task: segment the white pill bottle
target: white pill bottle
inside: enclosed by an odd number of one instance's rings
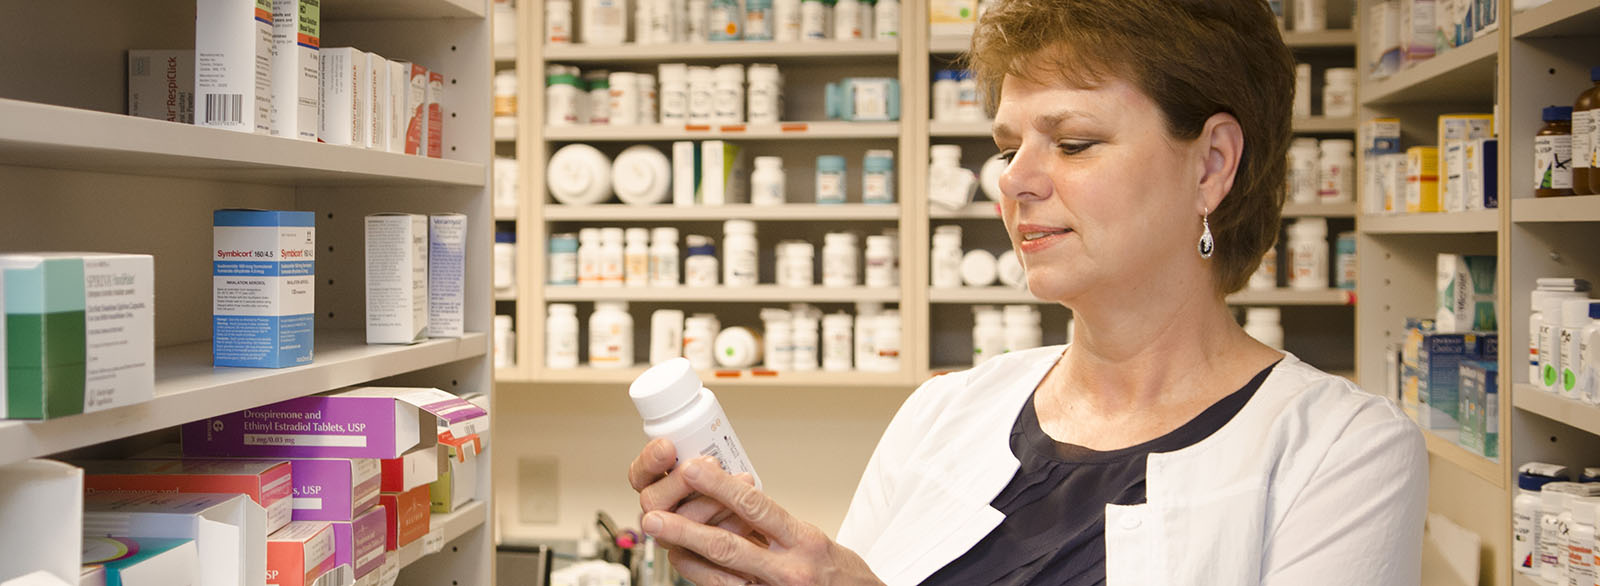
[[[630,385],[629,394],[644,421],[643,430],[651,439],[666,438],[674,443],[679,464],[701,456],[713,456],[725,471],[732,475],[747,473],[753,477],[756,488],[760,489],[762,484],[724,411],[713,393],[705,387],[687,359],[675,358],[658,364],[645,371]]]

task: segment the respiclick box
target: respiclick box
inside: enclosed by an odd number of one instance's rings
[[[196,4],[195,37],[196,54],[195,85],[197,105],[195,125],[243,132],[270,133],[272,100],[271,73],[273,30],[273,0],[198,0]]]
[[[435,71],[429,71],[427,98],[427,156],[434,158],[442,158],[442,141],[443,117],[442,104],[444,89],[444,79],[442,73]]]
[[[428,284],[428,323],[427,336],[439,338],[458,338],[464,335],[465,273],[467,233],[467,217],[462,214],[437,214],[429,217]]]
[[[429,220],[425,215],[400,213],[381,213],[365,216],[366,341],[370,344],[408,344],[426,340],[428,331],[429,239]]]
[[[134,116],[190,124],[194,123],[194,52],[189,50],[129,50],[128,55],[128,77],[127,114]]]
[[[320,54],[321,17],[320,8],[322,0],[273,0],[272,123],[271,134],[311,141],[318,140],[321,71]]]
[[[414,448],[437,445],[437,425],[447,425],[457,438],[488,429],[487,411],[442,390],[426,388],[363,387],[331,395],[296,398],[267,406],[188,423],[182,427],[184,455],[194,457],[309,458],[397,458]]]
[[[218,210],[214,214],[213,289],[213,362],[214,366],[278,368],[311,363],[313,357],[315,229],[313,212],[246,210]]]

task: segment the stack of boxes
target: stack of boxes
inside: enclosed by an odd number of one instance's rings
[[[1403,151],[1399,150],[1401,126],[1400,119],[1384,118],[1369,120],[1364,127],[1367,179],[1365,212],[1373,214],[1456,212],[1498,208],[1498,141],[1495,137],[1494,118],[1489,114],[1448,114],[1438,117],[1437,146],[1413,146]]]
[[[1408,320],[1399,358],[1399,384],[1403,408],[1424,428],[1446,437],[1454,437],[1467,450],[1491,459],[1498,459],[1498,358],[1497,315],[1494,299],[1495,257],[1440,254],[1437,260],[1438,306],[1434,318]]]

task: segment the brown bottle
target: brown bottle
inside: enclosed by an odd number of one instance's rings
[[[1573,178],[1574,193],[1578,195],[1588,195],[1600,193],[1600,173],[1593,172],[1592,151],[1597,135],[1596,121],[1600,121],[1600,67],[1591,68],[1591,78],[1596,84],[1580,95],[1575,103],[1573,117],[1573,145],[1574,149]]]
[[[1574,195],[1571,187],[1572,129],[1571,121],[1572,108],[1552,106],[1543,110],[1544,125],[1538,132],[1535,139],[1535,197],[1545,197]]]

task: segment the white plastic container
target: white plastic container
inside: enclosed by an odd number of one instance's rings
[[[1287,185],[1288,201],[1300,204],[1312,204],[1318,202],[1320,185],[1320,164],[1321,152],[1317,138],[1298,138],[1293,140],[1288,151]]]
[[[1355,89],[1356,71],[1352,68],[1337,67],[1324,70],[1324,84],[1322,97],[1323,116],[1327,118],[1350,118],[1355,116]]]
[[[649,360],[651,364],[659,364],[668,360],[682,356],[683,352],[685,318],[683,310],[669,309],[660,309],[652,313],[651,322]]]
[[[862,29],[861,13],[859,0],[836,0],[833,9],[833,38],[840,41],[863,40],[864,36]]]
[[[822,370],[830,372],[851,371],[853,359],[852,332],[853,326],[853,317],[847,313],[839,312],[822,317],[821,364]]]
[[[886,288],[896,286],[898,280],[896,267],[897,263],[893,238],[885,235],[871,235],[866,238],[865,265],[865,286],[871,288]]]
[[[602,301],[594,303],[596,308],[589,318],[589,363],[594,368],[625,368],[633,366],[634,358],[633,337],[634,333],[633,322],[626,302]]]
[[[559,203],[567,205],[592,205],[602,203],[611,195],[611,160],[592,145],[574,143],[562,147],[552,155],[547,167],[547,186],[553,198]]]
[[[685,319],[683,347],[683,354],[690,362],[695,370],[708,370],[715,367],[714,350],[714,341],[716,336],[720,331],[720,323],[714,314],[697,314]]]
[[[573,286],[578,284],[578,273],[579,269],[578,252],[579,247],[577,235],[572,233],[551,234],[548,249],[548,284],[558,286]]]
[[[931,287],[937,289],[949,289],[961,287],[962,282],[961,272],[962,254],[962,228],[958,225],[943,225],[935,228],[932,240],[930,267]]]
[[[900,4],[898,0],[878,0],[874,6],[874,20],[873,25],[874,37],[879,40],[896,40],[899,36]]]
[[[974,366],[996,357],[1005,352],[1006,346],[1005,330],[1003,313],[992,306],[981,305],[973,307],[975,324],[972,331],[973,347],[973,362]]]
[[[975,249],[966,252],[962,258],[960,269],[962,283],[968,287],[987,287],[993,285],[998,275],[996,256],[986,250],[980,249]]]
[[[1026,270],[1015,251],[1007,251],[998,255],[996,260],[998,278],[1002,285],[1016,289],[1027,290]]]
[[[715,248],[709,237],[698,235],[688,235],[686,239],[687,243],[687,255],[684,261],[684,284],[689,287],[713,287],[719,283],[719,263],[715,253]]]
[[[854,336],[855,368],[859,371],[875,371],[880,370],[875,346],[876,328],[876,318],[883,311],[882,304],[878,302],[857,302],[854,326]]]
[[[577,253],[578,268],[577,273],[577,284],[581,286],[598,286],[601,282],[600,272],[601,258],[601,233],[599,228],[582,228],[579,232],[579,247]]]
[[[756,224],[747,220],[729,220],[724,223],[723,250],[724,254],[722,283],[729,287],[752,287],[758,283],[759,267],[758,242],[756,236]]]
[[[515,272],[516,258],[515,232],[496,232],[495,237],[495,242],[493,246],[493,256],[494,264],[493,283],[496,293],[510,293],[516,290]]]
[[[975,76],[972,71],[960,71],[957,80],[958,84],[956,116],[957,120],[973,122],[981,121],[987,118],[982,106],[979,95],[979,90]]]
[[[800,40],[805,41],[817,41],[829,39],[832,31],[830,28],[832,8],[820,0],[801,0],[800,7]]]
[[[863,160],[862,186],[862,202],[869,204],[891,204],[895,202],[894,161],[894,151],[886,149],[873,149],[867,151]]]
[[[650,265],[649,230],[645,228],[627,228],[625,235],[626,243],[624,249],[624,285],[631,287],[645,287],[649,285],[650,277],[649,269]]]
[[[783,205],[786,201],[786,177],[783,167],[783,161],[781,157],[773,156],[759,156],[753,158],[754,170],[751,174],[751,204],[764,206]]]
[[[1294,31],[1299,32],[1313,32],[1322,31],[1327,29],[1326,0],[1296,0],[1293,6],[1294,22]]]
[[[1513,551],[1512,566],[1519,572],[1529,575],[1538,575],[1535,550],[1539,534],[1540,487],[1568,476],[1567,468],[1561,466],[1536,462],[1530,462],[1519,468],[1517,493],[1513,502]]]
[[[599,264],[599,285],[609,287],[619,287],[623,285],[625,276],[625,231],[621,228],[609,227],[600,229],[601,238],[598,258]]]
[[[989,201],[999,202],[1004,198],[999,182],[1009,163],[998,153],[986,160],[979,173],[979,180],[981,191]]]
[[[683,23],[684,39],[690,43],[703,43],[709,41],[709,22],[710,0],[686,0],[685,13],[685,19]]]
[[[801,13],[801,0],[773,0],[774,40],[780,42],[795,42],[801,39],[802,22]]]
[[[1355,193],[1355,162],[1353,154],[1354,142],[1348,139],[1324,139],[1319,144],[1320,151],[1318,181],[1318,201],[1323,204],[1336,204],[1353,202]]]
[[[902,348],[901,318],[898,310],[889,309],[879,313],[874,319],[873,344],[874,352],[876,356],[875,369],[880,372],[894,372],[900,370],[901,366],[900,356]]]
[[[659,118],[661,125],[678,126],[687,124],[689,116],[689,85],[687,65],[680,63],[662,63],[657,70],[660,84],[659,97],[660,105]]]
[[[1566,509],[1567,501],[1572,495],[1564,491],[1569,486],[1577,486],[1574,482],[1551,482],[1542,487],[1540,497],[1538,540],[1535,547],[1535,565],[1542,580],[1554,584],[1564,583],[1565,533],[1560,521],[1560,516]]]
[[[1592,301],[1588,299],[1568,299],[1563,301],[1561,311],[1562,327],[1559,333],[1560,371],[1560,391],[1563,396],[1580,400],[1594,395],[1580,384],[1580,378],[1584,371],[1581,348],[1584,330],[1591,325],[1592,321],[1589,316],[1592,305],[1600,306],[1600,301]]]
[[[1546,306],[1546,299],[1552,297],[1576,299],[1587,298],[1588,283],[1580,279],[1564,278],[1541,278],[1536,281],[1536,289],[1530,293],[1530,301],[1528,361],[1528,382],[1547,391],[1554,391],[1554,381],[1558,379],[1558,372],[1551,371],[1551,384],[1544,383],[1544,374],[1542,370],[1544,358],[1541,354],[1541,342],[1554,333],[1554,328],[1559,327],[1559,320],[1548,330],[1544,328],[1546,324],[1543,311]],[[1560,345],[1552,345],[1551,348],[1558,349]]]
[[[516,343],[513,317],[509,315],[495,315],[493,320],[494,342],[494,362],[497,369],[513,368],[516,364]]]
[[[751,64],[748,69],[748,106],[746,114],[749,124],[774,124],[781,121],[783,81],[778,67],[773,64]]]
[[[861,256],[855,233],[846,232],[829,233],[824,236],[824,246],[822,252],[822,279],[824,287],[851,287],[860,284],[858,268]]]
[[[951,69],[944,69],[936,72],[932,88],[931,116],[933,120],[942,122],[957,120],[959,104],[959,71]]]
[[[799,372],[812,372],[819,369],[820,349],[819,320],[814,317],[801,315],[794,318],[792,330],[792,370]]]
[[[1600,404],[1600,313],[1595,305],[1590,304],[1590,324],[1582,330],[1580,345],[1580,360],[1583,366],[1579,382],[1579,399],[1589,404]]]
[[[1571,520],[1568,526],[1567,540],[1567,586],[1594,586],[1596,582],[1595,555],[1596,517],[1596,506],[1600,504],[1600,498],[1570,498],[1569,505]]]
[[[627,4],[626,0],[583,0],[582,26],[580,40],[586,45],[621,45],[626,41],[628,24]]]
[[[698,66],[688,66],[688,114],[687,123],[691,125],[708,125],[713,122],[715,115],[714,97],[716,76],[710,67]]]
[[[766,308],[761,310],[760,315],[763,325],[762,344],[763,365],[766,369],[778,372],[787,372],[793,370],[793,336],[792,321],[794,317],[789,311],[775,308]]]
[[[960,145],[931,145],[930,149],[929,186],[928,190],[930,202],[942,209],[957,210],[967,205],[971,200],[977,188],[977,177],[973,172],[960,166],[961,150]]]
[[[673,227],[657,227],[652,230],[652,239],[650,247],[650,255],[649,282],[652,287],[678,287],[680,271],[679,265],[678,230]]]
[[[1250,307],[1245,310],[1245,321],[1243,328],[1247,334],[1264,344],[1272,348],[1282,350],[1284,334],[1281,324],[1281,310],[1276,307]]]
[[[1041,316],[1032,305],[1006,305],[1002,311],[1002,318],[1004,331],[1005,351],[1011,352],[1035,348],[1042,345]]]
[[[1271,290],[1277,288],[1278,278],[1278,247],[1275,243],[1263,256],[1262,261],[1257,270],[1253,272],[1247,284],[1247,288],[1251,290]]]
[[[518,101],[518,83],[516,70],[509,69],[496,72],[493,81],[493,109],[495,118],[508,118],[513,119],[517,115]]]
[[[545,5],[546,14],[545,19],[545,33],[544,42],[548,45],[570,45],[573,40],[572,4],[570,0],[546,0]]]
[[[599,125],[609,124],[610,105],[609,82],[610,71],[606,70],[591,70],[582,74],[583,82],[587,88],[588,124]]]
[[[559,369],[576,368],[579,364],[579,324],[574,304],[549,304],[545,328],[546,332],[546,351],[545,364],[547,368]]]
[[[1312,116],[1311,99],[1312,68],[1310,64],[1304,63],[1298,63],[1295,68],[1295,74],[1294,96],[1292,106],[1292,117],[1297,118],[1308,118]]]
[[[1329,247],[1327,239],[1327,222],[1325,218],[1302,218],[1295,221],[1288,229],[1291,272],[1289,278],[1289,286],[1294,289],[1303,290],[1327,289],[1329,285]]]
[[[744,66],[737,64],[727,64],[717,67],[714,72],[713,111],[713,122],[719,124],[741,124],[745,122]]]
[[[639,125],[638,113],[640,108],[640,98],[636,74],[629,72],[611,72],[608,77],[608,124],[612,126],[635,126]]]
[[[824,155],[817,157],[815,181],[815,202],[819,204],[837,204],[846,202],[845,184],[846,165],[843,157],[835,155]]]
[[[734,429],[713,393],[703,385],[689,359],[676,358],[656,365],[645,371],[630,385],[629,394],[644,421],[644,433],[651,438],[666,438],[674,444],[680,465],[702,456],[710,456],[716,459],[723,470],[733,475],[750,474],[758,490],[763,486]]]
[[[803,288],[815,286],[815,247],[807,241],[784,241],[777,246],[776,273],[777,284],[782,287]]]
[[[664,153],[651,145],[633,145],[622,151],[611,166],[611,184],[617,197],[625,204],[643,206],[665,203],[671,192],[671,162]]]
[[[636,123],[640,125],[657,125],[657,115],[659,104],[659,98],[655,76],[647,73],[640,73],[635,75],[638,92],[638,106]]]
[[[715,358],[719,366],[732,369],[748,369],[763,361],[763,343],[759,336],[747,328],[735,326],[722,330],[716,337],[713,344]]]

